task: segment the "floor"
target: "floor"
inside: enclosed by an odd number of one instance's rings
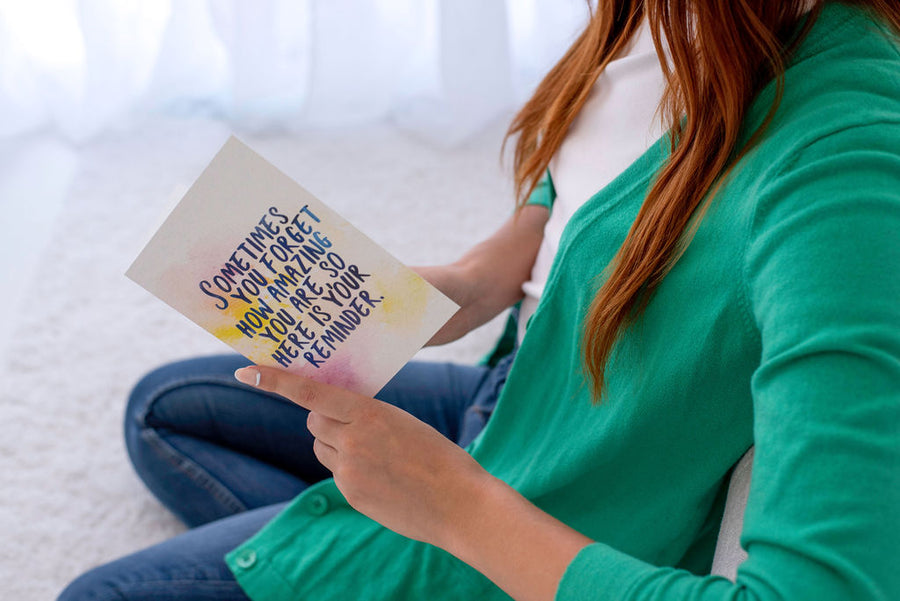
[[[0,360],[2,360],[12,333],[16,314],[34,277],[38,258],[51,236],[52,226],[56,221],[76,171],[78,162],[76,152],[64,144],[48,136],[34,136],[23,140],[17,140],[0,151],[0,209],[4,218],[0,221],[0,255],[4,267],[0,271],[0,294],[9,313],[7,319],[0,320]]]

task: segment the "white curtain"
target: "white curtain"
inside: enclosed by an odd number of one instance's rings
[[[228,120],[236,128],[259,132],[307,127],[344,126],[386,119],[441,144],[452,145],[480,129],[488,121],[522,101],[579,32],[587,17],[586,0],[0,0],[0,140],[39,130],[49,130],[70,141],[80,143],[107,131],[130,126],[151,114],[202,115]]]

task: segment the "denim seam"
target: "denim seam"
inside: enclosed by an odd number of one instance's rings
[[[242,592],[246,598],[246,595],[236,580],[219,579],[201,580],[186,578],[179,578],[177,579],[151,580],[145,580],[137,582],[129,583],[125,586],[119,583],[112,584],[113,590],[116,594],[115,600],[127,601],[128,597],[126,591],[131,592],[138,592],[142,590],[149,590],[153,591],[158,590],[162,587],[168,588],[174,586],[180,585],[186,588],[195,589],[200,585],[209,586],[210,589],[226,591],[235,589]]]
[[[209,492],[215,499],[232,512],[241,512],[247,510],[247,506],[234,495],[227,486],[198,464],[187,457],[164,439],[153,426],[148,425],[148,417],[157,401],[165,394],[182,387],[200,384],[212,384],[236,388],[248,388],[238,383],[232,383],[224,379],[206,376],[202,378],[184,378],[160,387],[147,396],[149,400],[141,409],[137,417],[140,428],[140,436],[162,459],[179,470],[201,488]]]
[[[202,579],[180,578],[175,579],[143,580],[138,582],[128,583],[128,587],[135,588],[150,586],[155,588],[161,585],[184,584],[195,586],[200,585],[210,585],[214,587],[227,587],[231,588],[235,587],[240,588],[238,583],[234,580],[224,579],[220,578],[214,579]],[[122,586],[119,584],[115,584],[117,588]]]
[[[105,590],[91,591],[91,597],[92,601],[128,601],[123,592],[119,588],[118,586],[113,586],[113,588],[105,588]],[[65,589],[62,594],[68,593],[68,589]]]
[[[240,512],[245,511],[249,508],[242,502],[219,480],[198,464],[184,455],[159,435],[155,429],[148,428],[141,431],[140,436],[162,459],[177,469],[197,485],[210,493],[214,499],[233,512]]]

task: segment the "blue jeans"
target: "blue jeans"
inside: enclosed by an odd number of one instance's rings
[[[294,497],[310,485],[331,476],[312,454],[312,438],[306,427],[307,411],[280,397],[237,383],[232,372],[250,362],[240,356],[228,355],[193,359],[166,365],[145,376],[132,391],[125,417],[125,437],[129,456],[142,480],[158,499],[192,529],[165,542],[91,570],[74,581],[60,594],[59,601],[145,600],[166,601],[247,600],[223,560],[225,554],[253,535]],[[489,418],[513,358],[511,354],[492,368],[411,361],[375,397],[402,408],[464,446],[473,440]]]

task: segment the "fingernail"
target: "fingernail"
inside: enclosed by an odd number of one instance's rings
[[[260,371],[252,367],[239,368],[234,372],[234,376],[238,381],[248,385],[258,387],[260,382],[261,375]]]

